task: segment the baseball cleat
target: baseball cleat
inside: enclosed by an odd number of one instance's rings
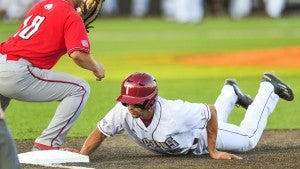
[[[286,84],[282,82],[279,78],[274,75],[276,74],[268,73],[264,73],[262,79],[263,82],[267,82],[271,83],[274,87],[274,92],[281,98],[288,101],[292,101],[294,99],[294,95],[292,89]]]
[[[38,143],[35,142],[31,150],[32,151],[36,151],[51,150],[57,150],[66,151],[78,153],[80,152],[76,149],[72,148],[67,148],[53,147]]]
[[[58,150],[61,148],[57,147],[53,147],[38,143],[35,142],[31,150],[31,151],[35,151],[50,150]]]
[[[248,108],[248,107],[253,101],[249,95],[243,93],[240,89],[237,83],[234,79],[226,79],[224,85],[228,85],[232,86],[238,98],[236,104],[237,105],[241,106],[246,109]]]

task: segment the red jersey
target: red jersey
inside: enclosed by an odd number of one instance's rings
[[[77,12],[69,2],[62,0],[42,0],[33,6],[31,10],[27,14],[22,24],[15,35],[11,37],[5,42],[1,44],[0,53],[7,54],[9,59],[9,55],[19,58],[23,58],[31,62],[34,66],[45,69],[51,69],[63,55],[67,53],[70,54],[74,51],[79,50],[88,53],[90,52],[90,44],[86,30],[82,19]]]

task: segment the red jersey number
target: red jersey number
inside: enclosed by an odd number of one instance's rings
[[[45,17],[41,16],[35,16],[32,20],[32,15],[28,17],[24,20],[23,26],[20,31],[15,34],[16,37],[17,35],[21,38],[24,39],[28,39],[36,32],[37,32],[40,26],[43,22],[45,19]],[[29,26],[30,21],[31,23]]]

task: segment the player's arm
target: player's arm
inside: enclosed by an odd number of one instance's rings
[[[100,80],[105,77],[105,70],[102,64],[97,62],[92,58],[90,54],[80,51],[75,51],[71,53],[70,56],[77,65],[85,69],[92,71],[94,75],[95,75],[97,79],[95,80]]]
[[[209,121],[208,122],[206,130],[207,130],[208,145],[208,149],[210,156],[214,159],[241,159],[241,157],[225,152],[223,152],[216,150],[216,141],[218,129],[217,113],[215,107],[212,105],[209,106],[210,109],[211,117]]]
[[[106,136],[97,128],[96,127],[93,131],[88,137],[85,141],[85,142],[80,151],[81,154],[88,155],[94,152],[100,145],[107,136]]]

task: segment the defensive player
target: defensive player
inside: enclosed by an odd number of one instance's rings
[[[280,97],[285,100],[291,101],[294,97],[292,90],[273,74],[267,73],[264,74],[257,94],[254,100],[240,90],[235,80],[227,79],[214,105],[199,103],[192,103],[180,100],[168,100],[158,96],[158,89],[156,81],[150,74],[144,73],[134,73],[126,78],[123,82],[121,88],[121,93],[117,100],[118,102],[98,124],[86,140],[80,151],[83,154],[88,155],[95,151],[106,137],[114,136],[125,131],[139,145],[151,151],[163,154],[188,154],[199,155],[209,153],[212,158],[217,159],[241,159],[239,156],[221,151],[245,152],[254,148],[257,144],[267,123],[267,119],[274,109]],[[227,123],[227,119],[235,104],[237,104],[247,109],[244,119],[239,126]]]
[[[16,33],[5,42],[1,43],[0,50],[0,93],[3,111],[6,109],[11,99],[14,99],[29,102],[38,102],[61,101],[56,110],[55,114],[49,125],[35,141],[34,146],[34,150],[60,149],[68,132],[79,116],[86,103],[90,93],[90,88],[88,83],[83,79],[60,72],[52,70],[51,69],[63,55],[67,54],[79,67],[89,70],[94,74],[97,80],[104,78],[104,68],[102,64],[95,61],[90,54],[90,44],[86,30],[82,19],[75,9],[84,1],[82,0],[44,0],[35,4],[27,14],[22,24]]]

